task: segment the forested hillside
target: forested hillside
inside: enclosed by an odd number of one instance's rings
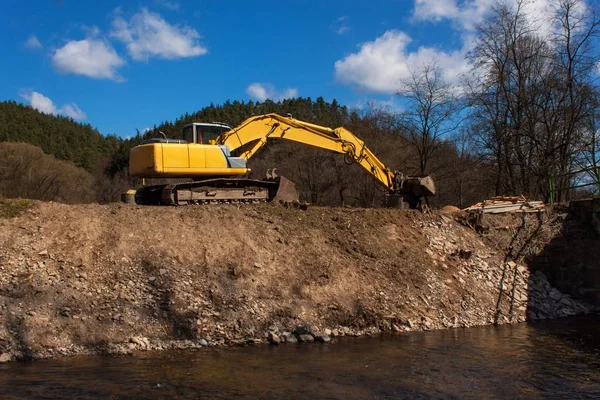
[[[123,140],[113,135],[105,136],[90,125],[78,123],[69,118],[42,113],[30,107],[11,101],[0,102],[0,142],[24,142],[40,147],[45,153],[54,155],[57,159],[70,161],[77,166],[92,172],[95,163],[104,158],[110,158],[118,149]]]

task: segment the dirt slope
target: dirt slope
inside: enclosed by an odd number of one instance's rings
[[[523,266],[504,263],[504,254],[493,246],[484,244],[474,231],[457,223],[450,215],[379,209],[337,209],[313,207],[304,211],[273,206],[147,207],[124,205],[66,205],[36,202],[18,217],[0,220],[0,352],[6,357],[45,357],[59,354],[129,352],[137,349],[178,348],[263,341],[268,331],[280,334],[302,324],[310,331],[338,335],[439,328],[522,321],[532,309],[529,271]],[[559,293],[558,301],[548,297],[552,289],[540,275],[536,284],[557,317],[589,310]],[[535,309],[530,318],[545,317]]]

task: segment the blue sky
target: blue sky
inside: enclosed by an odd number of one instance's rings
[[[334,98],[351,108],[373,101],[394,106],[394,94],[410,67],[434,58],[441,62],[449,80],[456,80],[470,68],[464,57],[472,43],[473,25],[485,16],[492,0],[414,0],[327,1],[291,0],[287,1],[151,0],[146,1],[104,0],[0,0],[0,44],[4,57],[0,67],[0,100],[16,100],[33,106],[44,112],[67,115],[97,127],[102,133],[129,136],[142,129],[199,109],[211,103],[219,104],[227,100],[260,100],[299,96]],[[551,0],[536,0],[536,11],[542,16]]]

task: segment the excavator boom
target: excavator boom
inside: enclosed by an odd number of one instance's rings
[[[387,168],[365,145],[363,141],[342,127],[333,129],[281,116],[277,114],[267,114],[249,118],[239,126],[220,136],[217,140],[217,144],[225,145],[232,151],[242,148],[243,150],[239,156],[248,160],[262,147],[266,144],[268,139],[284,139],[345,155],[351,161],[356,163],[374,177],[376,181],[387,188],[393,188],[394,173]]]
[[[200,139],[203,135],[195,132],[184,136],[193,143],[172,139],[156,140],[133,148],[130,157],[130,174],[135,177],[192,178],[193,182],[142,188],[136,198],[137,203],[150,204],[182,204],[217,201],[271,201],[275,199],[294,200],[297,195],[294,185],[287,179],[273,175],[262,181],[234,178],[249,173],[246,162],[271,139],[283,139],[344,155],[347,161],[356,163],[392,195],[407,197],[412,208],[418,206],[421,198],[435,195],[435,186],[431,177],[409,177],[390,169],[377,158],[361,139],[343,127],[333,129],[275,114],[252,116],[235,128],[227,130],[204,143]],[[238,154],[237,158],[232,156],[232,152]]]

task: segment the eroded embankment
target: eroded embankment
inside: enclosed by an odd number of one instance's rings
[[[301,340],[329,340],[328,336],[370,334],[383,330],[408,331],[523,321],[546,316],[541,309],[552,308],[555,317],[590,311],[586,307],[553,289],[541,274],[531,276],[526,266],[505,262],[505,253],[488,240],[486,245],[474,231],[456,222],[451,215],[380,209],[337,209],[313,207],[304,211],[273,206],[147,207],[124,205],[66,205],[36,202],[18,217],[0,220],[0,350],[2,360],[23,357],[37,358],[63,354],[124,353],[136,350],[181,348],[265,341],[270,331],[272,340],[294,341],[296,337],[288,332],[301,325],[313,334],[301,336],[302,329],[296,330]]]

